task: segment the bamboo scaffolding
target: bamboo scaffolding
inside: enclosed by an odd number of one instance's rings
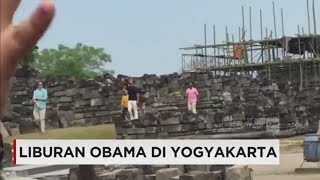
[[[309,4],[309,0],[307,0],[307,12],[308,26],[308,32],[310,36],[311,32],[311,28],[310,17],[309,9],[310,11]]]
[[[221,43],[216,43],[216,27],[213,25],[213,44],[208,44],[207,37],[207,27],[204,23],[204,45],[195,45],[191,47],[180,48],[180,50],[187,51],[194,50],[195,54],[189,53],[183,53],[181,59],[183,71],[214,71],[215,75],[219,74],[230,75],[235,73],[252,74],[257,71],[265,71],[267,75],[270,79],[275,79],[281,68],[288,70],[287,80],[291,82],[299,76],[299,90],[303,90],[313,86],[320,86],[320,50],[319,48],[320,36],[317,32],[315,12],[315,5],[313,0],[312,5],[313,24],[314,32],[311,34],[311,23],[309,9],[309,0],[307,0],[307,7],[308,31],[306,34],[303,26],[298,25],[297,28],[298,33],[293,36],[285,36],[284,13],[283,8],[281,8],[281,31],[282,37],[278,37],[276,18],[276,10],[275,3],[272,1],[273,19],[273,26],[272,30],[265,28],[265,36],[264,38],[263,19],[262,11],[260,8],[260,39],[255,41],[253,37],[252,8],[250,5],[248,17],[245,16],[244,6],[242,6],[242,21],[238,31],[238,41],[230,31],[225,25],[225,42]],[[247,17],[249,21],[249,31],[246,31],[245,22]],[[234,48],[241,48],[241,57],[239,57],[239,49]],[[246,33],[250,37],[246,40]]]

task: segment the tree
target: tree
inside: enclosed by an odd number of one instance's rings
[[[34,46],[24,57],[20,63],[20,65],[24,68],[26,68],[32,65],[35,61],[36,57],[38,54],[38,48],[39,50],[38,46]]]
[[[63,45],[59,45],[57,49],[44,49],[40,51],[35,59],[34,66],[39,72],[41,76],[64,76],[78,78],[92,78],[103,73],[108,72],[112,73],[112,71],[106,70],[105,65],[111,62],[111,57],[109,54],[105,53],[103,48],[97,48],[90,46],[85,45],[78,43],[75,47],[71,48]]]

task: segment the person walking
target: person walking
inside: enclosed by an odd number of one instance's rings
[[[130,120],[138,120],[138,110],[137,103],[139,100],[139,91],[137,87],[134,84],[133,80],[129,80],[129,84],[126,90],[128,91],[129,98],[128,99],[128,110],[130,118]]]
[[[193,112],[195,114],[197,113],[196,106],[198,99],[199,94],[197,89],[193,86],[193,83],[190,83],[189,86],[186,91],[187,100],[188,110]]]
[[[128,101],[129,97],[128,92],[127,90],[123,90],[123,94],[121,102],[122,112],[121,116],[122,120],[126,120],[126,115],[128,112]]]
[[[39,82],[38,84],[38,88],[34,91],[33,96],[34,107],[34,111],[33,113],[35,121],[38,122],[40,121],[40,126],[41,134],[45,133],[45,120],[46,112],[47,100],[48,96],[47,94],[47,90],[43,88],[43,86],[42,82]]]

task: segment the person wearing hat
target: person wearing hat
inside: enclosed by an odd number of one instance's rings
[[[39,82],[38,84],[38,88],[34,91],[33,96],[34,107],[34,111],[33,113],[35,121],[38,122],[40,121],[40,126],[41,134],[45,133],[45,120],[47,101],[48,96],[47,94],[47,90],[43,88],[43,86],[42,82]]]

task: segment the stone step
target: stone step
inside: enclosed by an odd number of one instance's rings
[[[15,172],[17,176],[24,177],[29,177],[33,175],[45,173],[55,171],[63,170],[71,168],[77,167],[77,165],[19,165],[21,166],[16,166],[5,168],[3,170],[4,173],[9,172]]]
[[[33,178],[23,177],[14,176],[6,177],[5,175],[1,178],[3,178],[3,180],[37,180]]]
[[[51,179],[49,180],[60,179],[58,180],[66,179],[66,180],[68,179],[69,169],[68,167],[68,169],[58,170],[59,171],[54,171],[43,173],[33,175],[29,176],[32,178],[39,179],[39,178],[47,180]]]

